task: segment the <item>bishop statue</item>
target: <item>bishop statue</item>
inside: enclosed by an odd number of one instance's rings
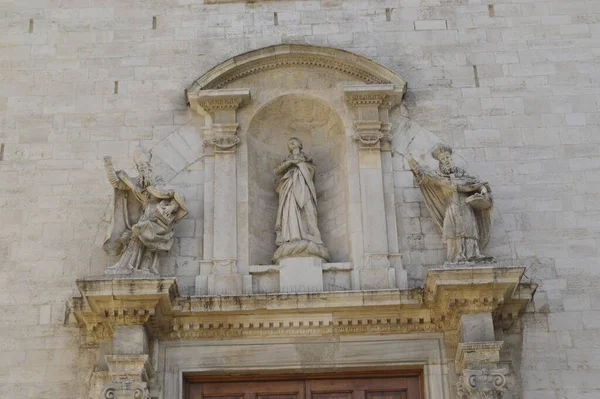
[[[129,274],[144,273],[158,275],[159,254],[166,252],[172,247],[174,234],[173,228],[188,212],[183,195],[176,191],[165,188],[162,183],[161,179],[153,174],[150,163],[151,155],[138,148],[134,153],[134,163],[138,172],[138,177],[133,178],[123,171],[115,171],[110,157],[104,157],[104,164],[108,179],[114,190],[111,224],[103,248],[108,254],[120,256],[119,262],[107,268],[106,274]]]
[[[481,252],[488,244],[490,237],[492,223],[491,214],[493,203],[492,193],[489,183],[469,174],[464,170],[454,165],[452,158],[452,148],[444,143],[437,143],[430,154],[439,163],[439,171],[435,171],[418,164],[412,155],[408,155],[407,160],[419,186],[426,205],[435,223],[442,233],[446,246],[446,263],[454,264],[458,263],[481,262],[490,261],[494,258],[484,256]]]

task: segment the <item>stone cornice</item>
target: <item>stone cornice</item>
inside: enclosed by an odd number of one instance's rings
[[[401,95],[396,92],[393,84],[368,84],[370,85],[350,86],[344,87],[344,94],[346,101],[354,107],[369,106],[383,106],[388,107],[392,106]]]
[[[178,295],[175,280],[171,278],[144,279],[140,278],[117,278],[113,280],[104,277],[79,280],[77,284],[82,296],[69,300],[69,312],[83,330],[84,343],[91,345],[111,337],[115,325],[145,325],[151,335],[164,339],[186,339],[271,336],[316,336],[373,333],[424,332],[450,332],[456,329],[461,314],[487,311],[497,314],[508,301],[513,308],[515,321],[533,294],[534,288],[519,283],[524,268],[501,268],[487,267],[466,270],[436,269],[428,271],[425,289],[332,292],[235,296],[214,296],[182,297]],[[520,292],[519,301],[513,301],[516,292]]]
[[[205,90],[187,91],[187,100],[191,107],[198,113],[201,109],[207,113],[211,114],[219,110],[235,110],[249,100],[251,95],[249,89],[224,89],[220,90]]]

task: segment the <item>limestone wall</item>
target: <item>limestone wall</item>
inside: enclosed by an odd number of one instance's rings
[[[570,0],[509,2],[397,0],[306,0],[206,5],[200,0],[31,0],[5,3],[0,9],[0,369],[0,398],[86,398],[97,351],[78,347],[78,329],[64,325],[65,301],[75,294],[75,278],[101,273],[113,260],[100,249],[107,224],[106,212],[112,192],[102,170],[102,156],[113,155],[116,167],[131,170],[130,153],[140,144],[153,151],[156,170],[185,193],[191,214],[177,226],[177,241],[170,256],[163,258],[162,274],[177,276],[184,293],[193,293],[194,278],[199,272],[204,227],[203,192],[212,183],[205,180],[202,143],[202,118],[194,117],[185,104],[184,89],[211,67],[237,54],[274,44],[299,43],[340,48],[371,58],[408,80],[405,108],[392,111],[396,121],[408,117],[412,123],[395,129],[395,148],[402,150],[406,137],[418,137],[419,149],[440,138],[453,146],[465,167],[490,181],[496,199],[495,224],[489,251],[501,261],[528,265],[527,277],[540,285],[530,312],[524,317],[522,338],[517,325],[508,339],[523,351],[513,354],[514,365],[520,368],[521,379],[516,389],[526,398],[595,398],[600,396],[600,273],[599,261],[600,201],[600,95],[598,67],[600,52],[600,2]],[[401,156],[395,153],[394,160],[399,235],[411,286],[421,285],[426,268],[442,263],[444,248]]]

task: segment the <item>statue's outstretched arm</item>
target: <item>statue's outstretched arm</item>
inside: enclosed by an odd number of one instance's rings
[[[115,189],[124,190],[128,189],[127,185],[123,183],[117,174],[112,163],[112,158],[109,156],[104,156],[104,166],[108,179],[110,183]]]
[[[417,162],[411,154],[408,154],[406,157],[408,164],[416,179],[418,184],[420,184],[427,180],[427,175],[428,174],[424,173],[423,169]]]

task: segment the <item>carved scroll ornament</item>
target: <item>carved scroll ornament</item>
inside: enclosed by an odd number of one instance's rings
[[[501,399],[503,394],[507,391],[508,373],[508,369],[504,368],[485,368],[481,369],[464,369],[456,386],[459,399]]]

